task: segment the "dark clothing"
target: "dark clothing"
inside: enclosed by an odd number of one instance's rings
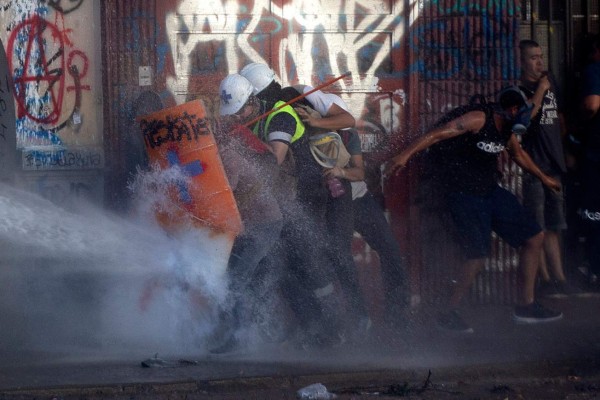
[[[583,162],[583,176],[584,192],[582,202],[582,208],[594,212],[600,212],[600,150],[596,151],[590,149],[586,153]]]
[[[498,164],[498,156],[505,148],[512,134],[508,128],[501,133],[495,126],[493,109],[490,105],[482,111],[486,113],[486,121],[484,127],[477,133],[468,132],[459,136],[440,142],[436,151],[442,159],[437,161],[443,166],[439,172],[442,176],[441,182],[448,192],[458,192],[479,195],[488,195],[495,189],[499,177]]]
[[[381,206],[371,193],[367,192],[364,196],[358,198],[353,201],[354,219],[353,217],[354,230],[360,234],[368,245],[378,253],[385,292],[386,314],[393,320],[404,313],[409,305],[407,270],[406,263],[401,254],[399,245],[395,238]]]
[[[551,86],[544,95],[540,110],[532,120],[530,125],[522,138],[522,145],[535,163],[544,173],[560,181],[562,176],[567,172],[563,144],[559,114],[562,106],[556,84],[553,78],[549,76]],[[523,205],[535,218],[538,223],[543,229],[557,232],[567,228],[563,192],[557,193],[546,187],[534,176],[527,174],[523,181]],[[529,99],[533,96],[539,84],[523,81],[524,93]]]
[[[460,242],[467,258],[472,259],[484,258],[490,256],[491,246],[491,232],[493,231],[513,247],[519,247],[528,239],[539,233],[541,229],[530,214],[526,211],[513,194],[497,185],[491,193],[484,195],[474,195],[462,193],[450,193],[447,200],[450,211],[460,236]]]
[[[275,258],[281,261],[279,274],[283,293],[297,317],[303,325],[304,331],[319,336],[335,338],[339,327],[339,303],[334,288],[334,269],[327,250],[325,213],[329,192],[322,182],[322,169],[316,162],[310,152],[308,141],[309,133],[305,131],[299,138],[295,137],[299,129],[305,129],[293,110],[277,113],[266,125],[266,118],[260,121],[254,131],[270,142],[278,141],[289,145],[288,155],[292,155],[294,167],[291,172],[296,175],[295,200],[289,196],[285,204],[281,204],[284,215],[284,224],[280,240],[277,246]],[[267,109],[273,108],[277,102],[281,100],[281,89],[274,81],[265,91],[258,94],[259,99],[265,102]]]
[[[341,180],[345,192],[342,196],[334,198],[329,196],[327,204],[326,217],[329,246],[329,253],[336,270],[336,273],[350,310],[349,315],[358,317],[368,315],[362,292],[359,283],[356,268],[352,254],[351,249],[354,228],[352,217],[353,209],[351,184],[346,180]]]
[[[492,230],[513,246],[521,246],[523,242],[541,231],[540,227],[526,211],[513,194],[499,187],[497,181],[499,177],[498,164],[498,156],[506,147],[512,135],[510,128],[499,131],[496,126],[493,105],[485,108],[486,120],[482,129],[476,133],[468,132],[457,137],[441,142],[445,164],[441,168],[445,171],[446,195],[446,203],[459,232],[461,244],[466,256],[470,259],[484,258],[489,256],[491,248],[491,234]]]
[[[566,172],[566,168],[559,116],[559,112],[562,108],[557,89],[554,80],[550,79],[551,87],[546,92],[543,98],[543,102],[537,115],[532,119],[531,123],[522,139],[522,144],[524,148],[538,167],[546,174],[554,177],[562,175]],[[523,86],[528,90],[524,91],[528,98],[533,97],[539,83],[522,82]]]
[[[600,95],[600,61],[587,66],[584,72],[584,84],[582,93],[584,97],[590,95]],[[586,125],[584,143],[587,148],[600,151],[600,110]]]
[[[588,261],[592,272],[597,275],[600,275],[600,150],[596,149],[587,149],[583,163],[582,181],[583,185],[583,190],[582,203],[579,212],[582,219],[587,238],[587,244],[586,242]]]
[[[257,268],[262,261],[264,266],[267,262],[266,258],[280,236],[283,223],[280,219],[266,223],[260,224],[256,224],[247,229],[235,240],[228,263],[227,271],[229,276],[229,296],[230,306],[235,316],[231,328],[236,329],[249,322],[250,316],[250,306],[255,300],[249,290],[256,278]]]
[[[350,155],[362,155],[362,150],[360,138],[358,132],[354,129],[346,129],[344,130],[340,130],[339,133],[341,137],[345,147]]]
[[[557,232],[567,228],[565,204],[564,199],[563,192],[555,192],[549,188],[543,185],[539,179],[531,174],[527,174],[523,178],[522,192],[523,198],[523,205],[530,214],[533,215],[536,221],[543,229]],[[560,181],[560,177],[555,177]]]
[[[318,201],[322,194],[317,192],[326,190],[322,183],[322,169],[316,162],[311,154],[308,142],[309,135],[307,131],[298,139],[292,142],[292,138],[296,129],[296,120],[291,114],[282,112],[273,117],[268,126],[264,136],[270,141],[280,141],[289,145],[290,150],[293,155],[295,176],[297,180],[296,195],[300,201],[307,201],[311,202]],[[284,135],[275,134],[278,132],[286,133]]]
[[[584,140],[585,148],[582,175],[583,193],[580,214],[587,231],[587,253],[591,271],[597,275],[600,275],[600,109],[588,123],[585,129],[585,136]],[[600,96],[600,62],[596,62],[588,66],[585,71],[583,92],[583,96],[594,95]]]
[[[347,316],[351,316],[353,321],[348,321],[352,324],[361,317],[366,318],[368,314],[362,291],[359,282],[351,247],[354,229],[352,217],[353,213],[352,190],[350,182],[345,179],[339,179],[345,191],[343,195],[335,198],[330,195],[328,197],[326,215],[328,238],[330,243],[329,252],[336,269],[336,273],[350,310]],[[343,143],[350,155],[362,155],[360,144],[360,139],[356,130],[351,129],[339,131]]]
[[[302,326],[302,330],[312,334],[316,332],[326,336],[335,335],[340,326],[340,306],[338,297],[334,290],[335,273],[333,264],[329,257],[327,246],[325,206],[326,198],[319,201],[308,203],[298,202],[294,211],[287,214],[282,232],[281,239],[278,243],[275,258],[279,263],[278,279],[281,284],[282,292]]]
[[[358,275],[356,271],[356,265],[352,256],[352,238],[354,231],[352,220],[352,188],[347,180],[341,180],[345,192],[342,196],[334,198],[330,195],[327,201],[327,210],[326,215],[329,246],[329,255],[334,265],[339,282],[349,308],[348,316],[360,317],[369,315],[364,301],[364,297],[358,279]]]

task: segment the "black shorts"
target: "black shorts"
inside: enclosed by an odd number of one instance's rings
[[[541,229],[535,220],[524,208],[513,194],[497,185],[491,194],[483,196],[461,193],[449,193],[448,198],[448,206],[453,218],[460,236],[460,242],[467,258],[472,259],[485,258],[489,256],[491,251],[491,233],[494,232],[513,247],[519,247],[527,240],[539,233]]]

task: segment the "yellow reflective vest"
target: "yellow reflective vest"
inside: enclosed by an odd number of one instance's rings
[[[296,128],[294,133],[291,139],[291,144],[302,137],[306,130],[304,125],[295,111],[291,105],[287,105],[268,115],[265,123],[263,132],[258,132],[260,125],[261,124],[257,123],[254,128],[254,133],[259,136],[260,139],[264,141],[268,141],[266,134],[268,132],[268,128],[271,121],[277,114],[284,112],[288,113],[295,119],[296,123]],[[286,103],[283,101],[277,101],[273,107],[275,109],[276,109]]]

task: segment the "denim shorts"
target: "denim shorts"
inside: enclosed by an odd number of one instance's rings
[[[470,259],[487,258],[491,252],[491,235],[492,231],[513,247],[519,247],[530,238],[541,232],[541,227],[519,202],[513,194],[498,186],[489,194],[484,196],[462,193],[449,193],[448,198],[448,207],[455,223],[459,236],[460,242],[466,257]]]
[[[567,228],[563,192],[556,193],[543,185],[539,179],[526,173],[523,180],[523,205],[527,211],[532,214],[542,229],[554,231],[559,231]]]

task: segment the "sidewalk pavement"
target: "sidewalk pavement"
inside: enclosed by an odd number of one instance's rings
[[[435,329],[433,310],[417,309],[410,326],[402,332],[375,326],[368,340],[332,349],[317,351],[305,351],[277,345],[222,355],[188,354],[183,358],[197,362],[165,368],[142,368],[141,361],[154,355],[152,350],[139,358],[109,359],[96,349],[84,354],[24,354],[15,349],[0,349],[0,398],[65,398],[72,397],[95,398],[133,396],[140,398],[162,398],[173,392],[193,394],[230,393],[232,398],[261,398],[260,391],[276,390],[280,398],[289,398],[283,392],[293,397],[296,390],[311,383],[322,382],[336,387],[418,382],[426,380],[430,370],[436,382],[487,380],[503,376],[518,380],[560,376],[585,376],[600,383],[600,370],[597,365],[600,353],[600,296],[545,300],[543,304],[564,312],[564,318],[556,322],[534,325],[517,325],[512,320],[512,307],[493,305],[466,306],[462,314],[475,330],[473,334],[450,334]],[[174,355],[168,359],[176,360],[181,357]]]

